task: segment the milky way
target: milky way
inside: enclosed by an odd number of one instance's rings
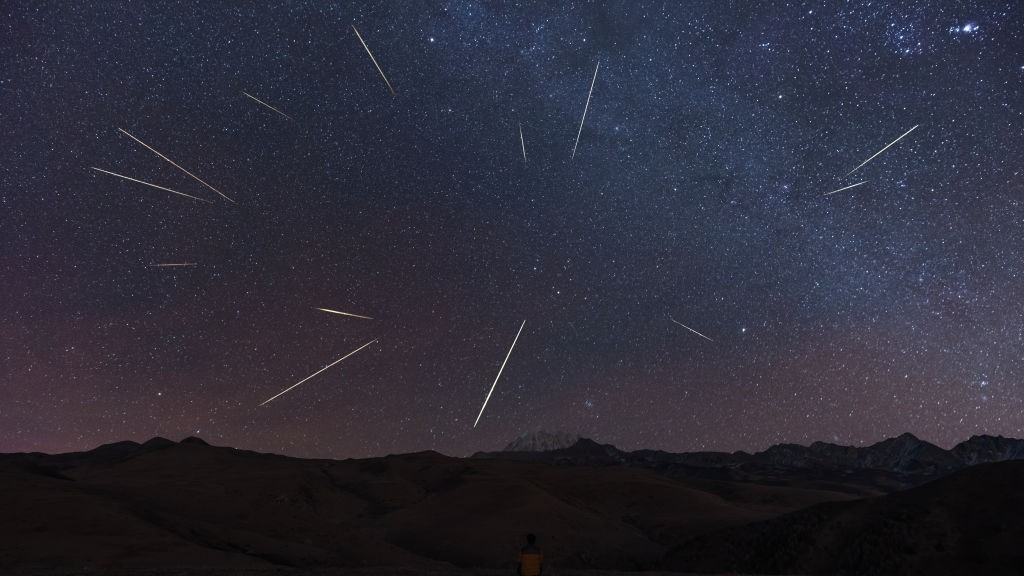
[[[777,442],[866,444],[907,431],[947,447],[974,434],[1024,435],[1024,49],[1024,10],[1019,2],[725,3],[717,2],[524,3],[360,2],[217,3],[5,2],[0,14],[0,452],[81,450],[115,440],[197,435],[212,443],[303,456],[342,458],[431,449],[455,455],[499,448],[526,430],[568,430],[625,448],[756,450]],[[259,403],[373,338],[378,342],[263,407]],[[525,328],[476,429],[472,422],[522,320]],[[117,131],[122,128],[236,201],[229,202]],[[208,200],[205,204],[90,169],[96,167]],[[918,127],[848,177],[843,175],[913,126]],[[585,123],[573,148],[591,85]]]

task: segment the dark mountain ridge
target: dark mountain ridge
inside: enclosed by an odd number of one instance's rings
[[[799,480],[822,487],[839,482],[859,494],[882,493],[918,485],[969,466],[985,463],[1024,459],[1024,440],[984,435],[971,437],[948,451],[906,433],[895,438],[887,439],[866,447],[843,446],[824,442],[815,442],[808,446],[793,444],[778,444],[758,453],[736,452],[709,452],[675,453],[653,450],[622,451],[613,446],[582,438],[570,447],[544,451],[509,451],[476,453],[472,458],[494,458],[538,462],[563,466],[632,466],[646,468],[668,476],[754,482],[769,484]]]
[[[552,570],[572,569],[701,571],[706,572],[908,574],[1013,573],[1021,564],[1017,544],[1024,535],[1019,487],[1024,480],[1024,462],[995,462],[950,472],[943,479],[904,491],[893,490],[895,483],[966,463],[1019,457],[1019,440],[977,436],[947,452],[907,435],[861,449],[824,444],[774,447],[758,454],[626,452],[585,439],[561,450],[536,453],[509,452],[503,457],[454,458],[431,452],[355,460],[310,460],[211,446],[198,439],[114,443],[85,452],[51,455],[37,453],[0,455],[0,572],[46,573],[208,569],[224,574],[270,569],[329,570],[385,566],[414,572],[509,568],[525,532],[538,532]],[[856,494],[889,494],[864,498]]]

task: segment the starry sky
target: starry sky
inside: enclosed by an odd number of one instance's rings
[[[307,457],[348,458],[431,449],[456,456],[500,448],[525,431],[564,429],[627,449],[759,450],[777,442],[867,444],[908,431],[946,448],[975,434],[1024,435],[1024,5],[1017,1],[787,2],[230,2],[39,2],[5,1],[0,18],[0,452],[84,450],[112,441],[197,435],[214,444]],[[262,407],[260,403],[373,339],[373,344]],[[130,133],[234,200],[228,201],[120,132]],[[473,423],[523,320],[525,325],[477,427]],[[94,166],[207,200],[202,202],[103,173]],[[351,27],[355,26],[397,93],[393,95]],[[852,169],[914,126],[915,130],[850,175]],[[327,314],[316,307],[372,317]]]

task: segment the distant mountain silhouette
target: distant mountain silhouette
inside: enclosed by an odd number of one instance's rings
[[[866,447],[852,447],[820,442],[805,446],[794,444],[779,444],[754,454],[739,451],[733,453],[713,452],[674,453],[653,450],[621,451],[613,446],[582,438],[571,446],[543,451],[515,450],[516,442],[504,451],[476,453],[473,458],[493,458],[532,461],[564,466],[600,466],[623,465],[647,468],[672,477],[688,477],[768,483],[786,482],[831,489],[849,490],[861,494],[881,493],[914,486],[975,464],[1024,459],[1024,440],[989,436],[975,436],[948,451],[906,433]]]
[[[979,436],[973,436],[968,440],[957,445],[951,451],[954,457],[961,463],[968,466],[979,464],[1024,459],[1024,440],[994,436],[983,435]]]
[[[132,458],[141,454],[161,450],[176,445],[173,441],[159,437],[155,437],[142,444],[131,441],[123,441],[102,445],[90,451],[66,453],[53,455],[35,452],[7,455],[0,455],[14,458],[22,462],[29,462],[53,470],[58,471],[84,465],[107,465]]]
[[[530,433],[525,433],[514,440],[505,447],[503,451],[518,452],[540,452],[566,448],[570,447],[580,439],[579,435],[566,432],[558,432],[552,433],[544,431],[537,431]]]

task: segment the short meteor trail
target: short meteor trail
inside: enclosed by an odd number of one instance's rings
[[[575,153],[577,148],[585,118],[589,105],[599,66],[599,61],[595,67],[595,72],[592,81],[582,118],[576,141],[573,148],[572,157],[574,160]]]
[[[190,198],[201,202],[212,203],[211,201],[183,193],[167,188],[147,182],[96,167],[92,167],[92,169],[127,180],[162,190],[170,192],[174,194]]]
[[[370,51],[367,45],[354,25],[352,25],[352,28],[356,34],[362,44],[387,85],[393,96],[398,95],[394,89],[381,68]]]
[[[194,263],[184,262],[186,263],[167,263],[151,264],[150,267],[189,267],[198,265]]]
[[[314,308],[317,310],[335,314],[353,317],[365,319],[372,320],[373,318],[366,316],[350,313],[339,311],[323,308]]]
[[[507,355],[500,368],[496,378],[488,394],[487,395],[473,426],[475,428],[489,400],[507,362],[522,330],[525,325],[525,319],[513,342]]]
[[[274,111],[288,119],[292,121],[292,117],[291,117],[280,110],[259,99],[244,91],[242,91],[243,94],[251,99],[264,106]]]
[[[713,343],[713,340],[704,335],[697,331],[681,323],[670,317],[668,318],[673,322],[681,326],[703,338]]]
[[[877,152],[845,175],[848,176],[866,164],[903,138],[916,129],[920,125],[916,125],[910,129],[892,142]]]
[[[259,406],[263,406],[298,386],[351,356],[377,341],[377,339],[374,339],[332,363],[326,366],[318,371],[272,397],[260,404]]]
[[[180,170],[234,204],[235,201],[230,198],[218,190],[195,175],[185,169],[170,159],[121,128],[118,128],[119,131],[131,138]]]
[[[528,162],[527,161],[526,153],[525,148],[525,144],[523,136],[522,127],[520,122],[519,124],[519,129],[521,141],[524,163]]]
[[[824,194],[825,196],[833,194],[852,188],[859,186],[863,184],[867,183],[867,181],[862,181],[857,183],[847,186],[841,188]]]

